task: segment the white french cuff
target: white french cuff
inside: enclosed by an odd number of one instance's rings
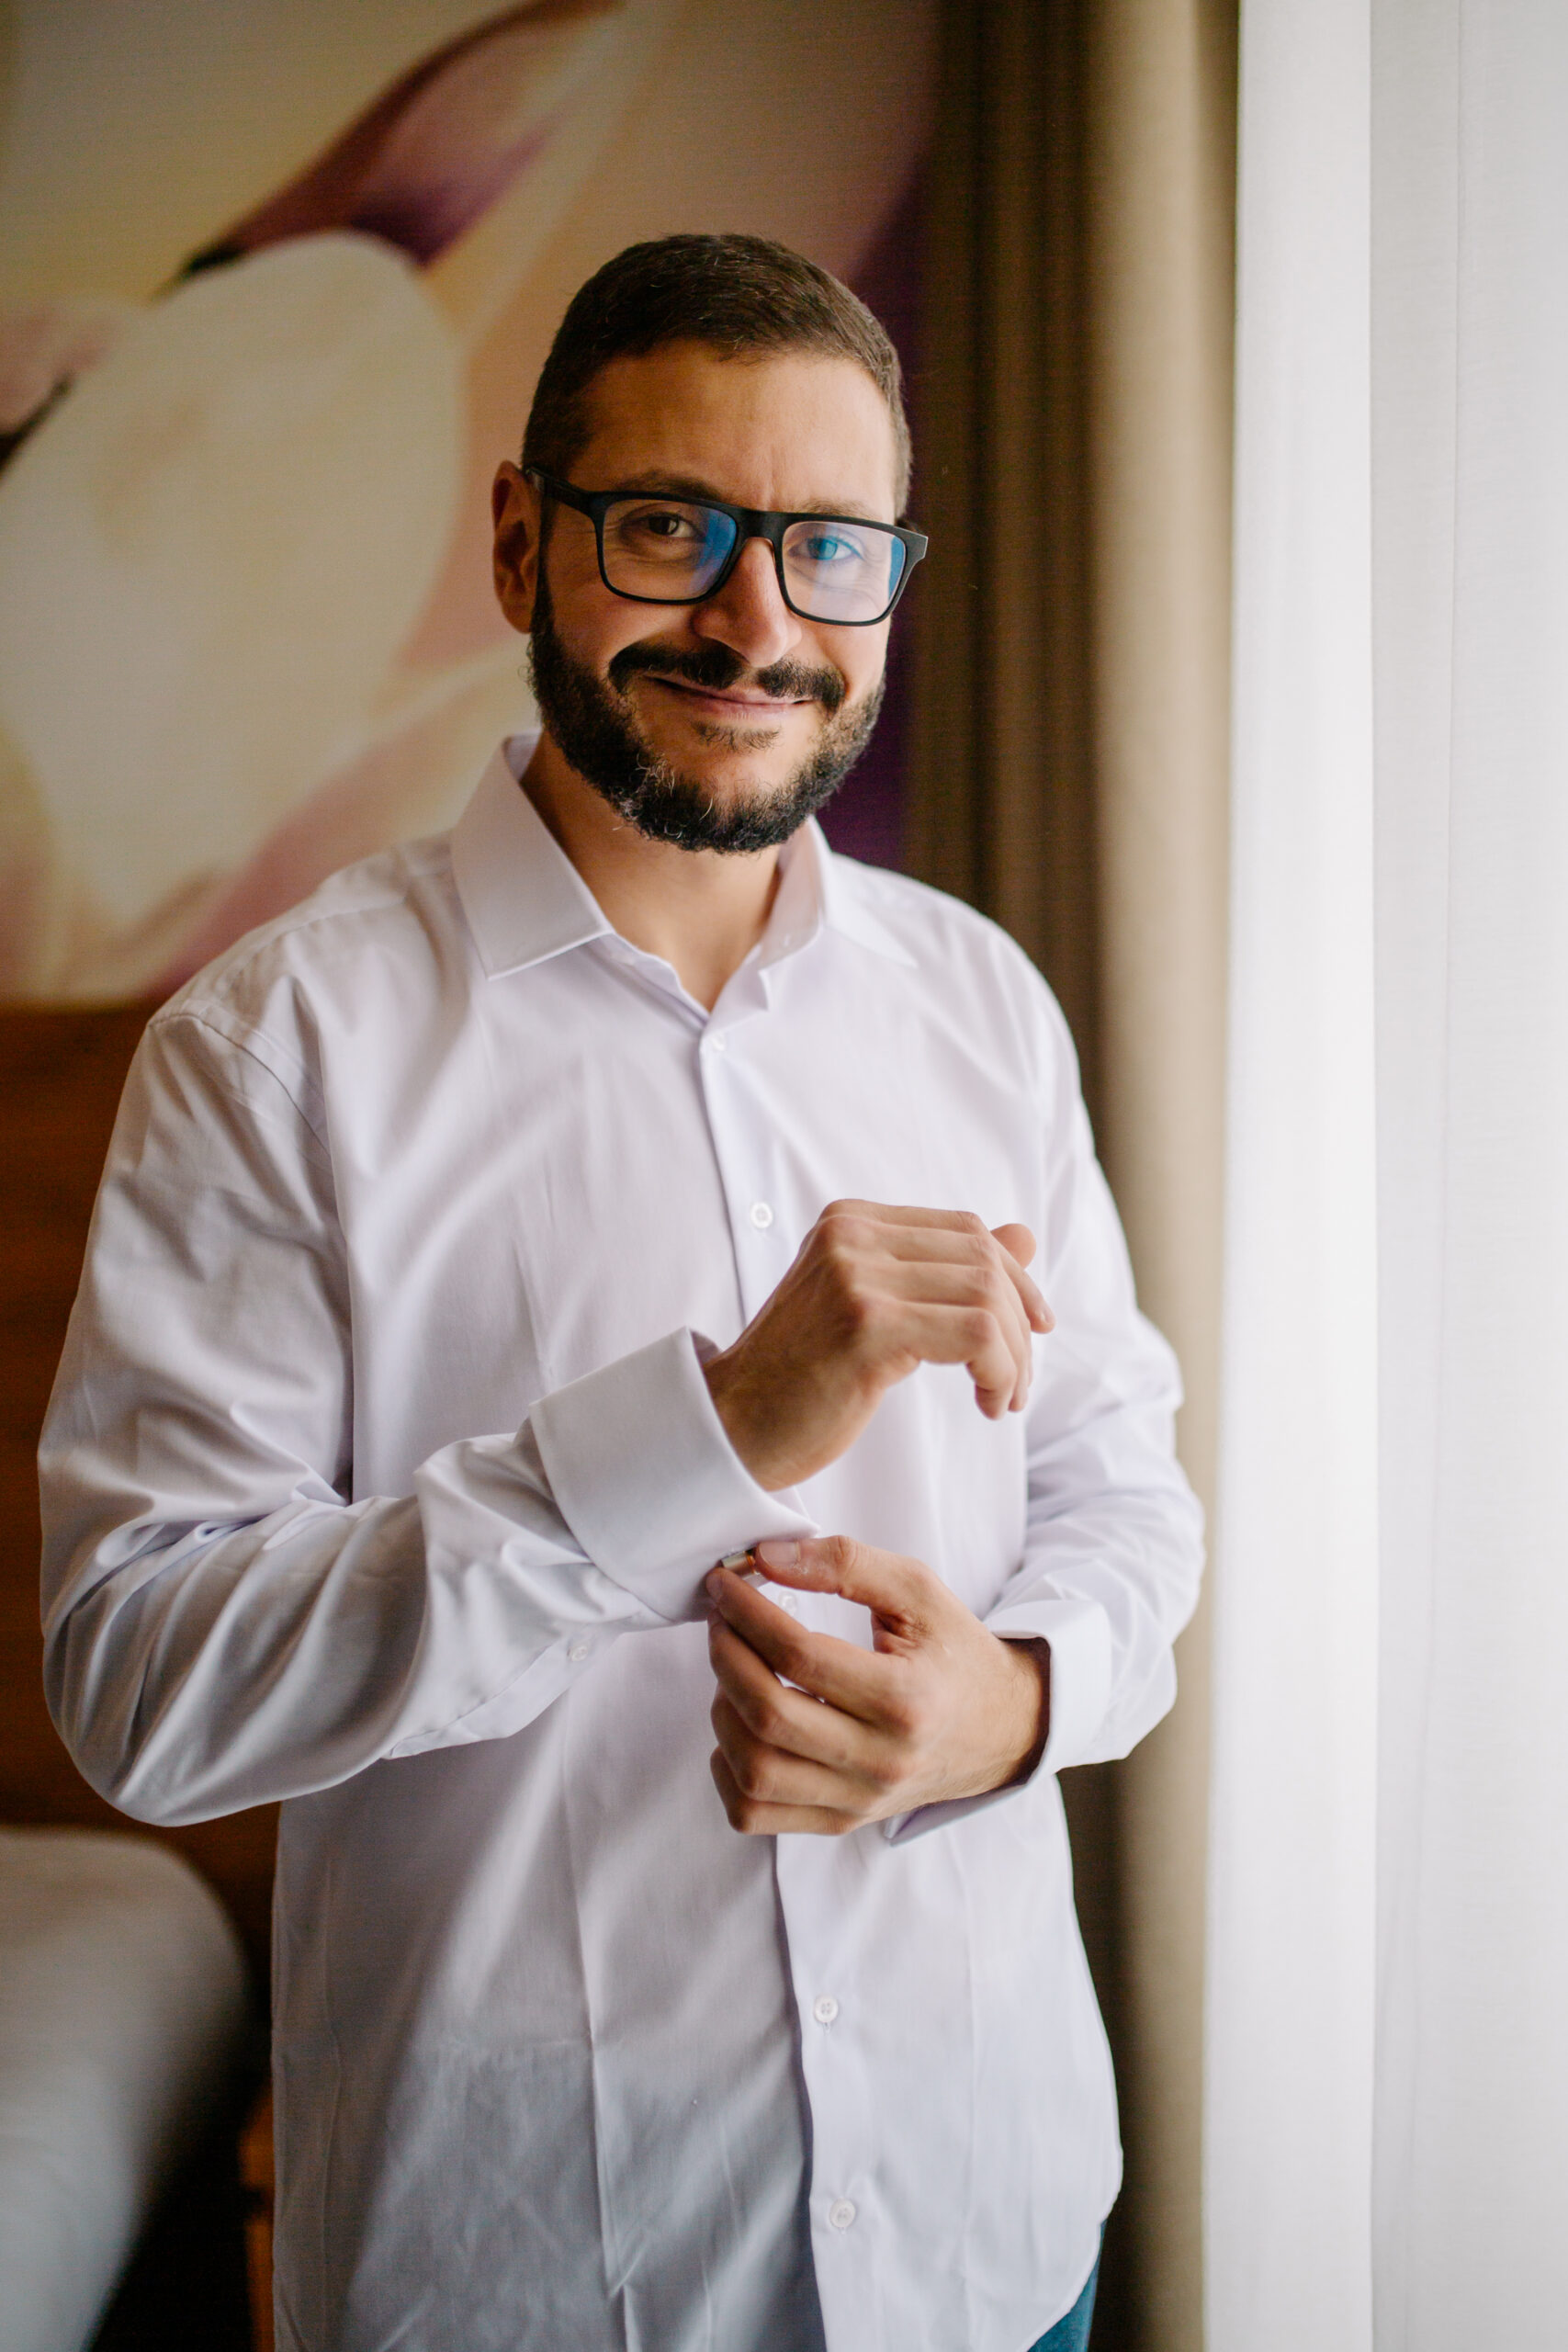
[[[1050,1646],[1049,1727],[1046,1742],[1032,1771],[1023,1779],[976,1796],[931,1804],[895,1817],[883,1826],[888,1842],[898,1844],[1019,1793],[1042,1775],[1053,1775],[1089,1755],[1110,1705],[1111,1691],[1111,1649],[1109,1620],[1100,1605],[1089,1600],[1030,1600],[997,1610],[985,1620],[988,1630],[1001,1639],[1043,1639]]]
[[[706,1386],[694,1334],[682,1329],[550,1395],[534,1407],[529,1420],[557,1506],[588,1559],[667,1622],[682,1622],[705,1613],[704,1577],[718,1560],[769,1536],[809,1537],[819,1532],[791,1489],[772,1495],[752,1478],[730,1444]]]

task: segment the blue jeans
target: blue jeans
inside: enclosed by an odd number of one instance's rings
[[[1032,2348],[1032,2352],[1087,2352],[1095,2298],[1099,2260],[1077,2302]]]

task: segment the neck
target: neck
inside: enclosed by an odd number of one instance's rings
[[[648,838],[610,806],[567,762],[550,737],[542,735],[521,781],[536,809],[622,938],[671,964],[690,995],[711,1011],[724,987],[762,933],[778,883],[778,849],[741,854],[688,850]]]

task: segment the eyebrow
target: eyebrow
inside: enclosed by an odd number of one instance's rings
[[[741,506],[748,503],[731,498],[725,491],[703,478],[651,469],[611,485],[615,495],[663,495],[723,505]],[[772,511],[874,523],[884,528],[894,527],[858,502],[852,500],[835,503],[827,500],[805,508]]]

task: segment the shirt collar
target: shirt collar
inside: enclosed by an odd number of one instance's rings
[[[814,847],[823,922],[836,933],[906,968],[918,969],[917,959],[876,915],[869,899],[885,886],[876,872],[832,852],[815,819],[803,830]]]
[[[453,832],[453,872],[463,911],[489,978],[520,970],[596,939],[615,937],[612,926],[583,880],[544,823],[519,782],[538,738],[518,734],[498,747]],[[867,883],[857,865],[834,855],[815,819],[807,822],[786,850],[780,888],[760,950],[759,962],[766,967],[810,944],[824,927],[908,968],[916,961],[878,919],[865,900]]]
[[[612,932],[612,926],[574,866],[547,828],[518,781],[537,738],[516,735],[497,748],[451,837],[453,869],[459,899],[487,975],[493,978],[547,959]]]

